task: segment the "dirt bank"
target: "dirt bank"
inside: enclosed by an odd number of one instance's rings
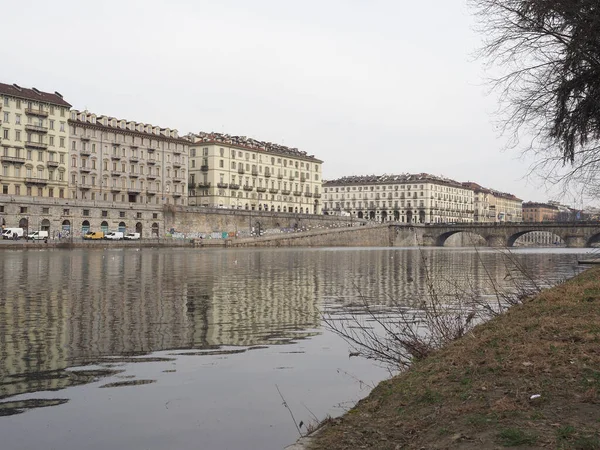
[[[484,449],[502,447],[600,449],[600,268],[593,268],[564,284],[547,291],[522,305],[513,308],[504,315],[477,327],[472,332],[423,361],[417,362],[408,372],[380,384],[370,395],[342,417],[331,422],[314,437],[308,447],[313,450],[358,449],[445,448]]]

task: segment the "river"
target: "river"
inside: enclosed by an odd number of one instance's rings
[[[490,276],[500,284],[507,283],[506,255],[499,251],[449,248],[429,249],[343,249],[263,249],[239,250],[153,249],[44,250],[0,251],[0,447],[7,450],[47,448],[68,449],[281,449],[299,436],[292,418],[299,424],[342,413],[380,381],[390,376],[387,368],[371,361],[349,356],[349,345],[322,326],[321,313],[338,313],[366,299],[370,303],[416,305],[423,296],[427,276],[439,281],[464,280],[484,294]],[[515,250],[511,256],[529,267],[534,278],[543,284],[552,284],[582,271],[576,262],[587,250],[553,249]]]

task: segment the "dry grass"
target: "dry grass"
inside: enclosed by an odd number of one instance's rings
[[[547,291],[485,324],[478,326],[465,336],[417,363],[405,373],[381,384],[365,399],[341,418],[332,420],[315,438],[312,449],[351,449],[458,448],[479,449],[502,447],[600,449],[600,304],[600,268],[589,270],[568,282]],[[531,396],[536,394],[542,396],[532,401]]]

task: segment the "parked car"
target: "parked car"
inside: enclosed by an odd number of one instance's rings
[[[124,237],[125,240],[139,240],[141,236],[140,237],[140,233],[134,232],[132,233],[127,233]]]
[[[2,232],[2,238],[5,239],[15,239],[15,235],[17,240],[23,237],[24,233],[23,228],[5,228]]]
[[[117,232],[110,232],[105,235],[104,238],[108,240],[122,240],[124,237],[124,233],[122,232]]]
[[[104,233],[102,232],[96,232],[88,231],[83,237],[83,239],[90,240],[94,240],[103,239],[104,237]]]
[[[27,237],[27,239],[36,240],[47,240],[49,236],[49,235],[48,231],[45,231],[41,230],[39,231],[34,231],[30,233]]]

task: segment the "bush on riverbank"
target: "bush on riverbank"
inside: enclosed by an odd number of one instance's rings
[[[600,293],[600,268],[589,270],[568,282],[546,291],[486,323],[476,327],[463,337],[415,364],[406,372],[381,384],[343,417],[332,421],[313,439],[311,449],[351,449],[360,448],[383,449],[416,448],[496,448],[500,446],[600,449]]]

